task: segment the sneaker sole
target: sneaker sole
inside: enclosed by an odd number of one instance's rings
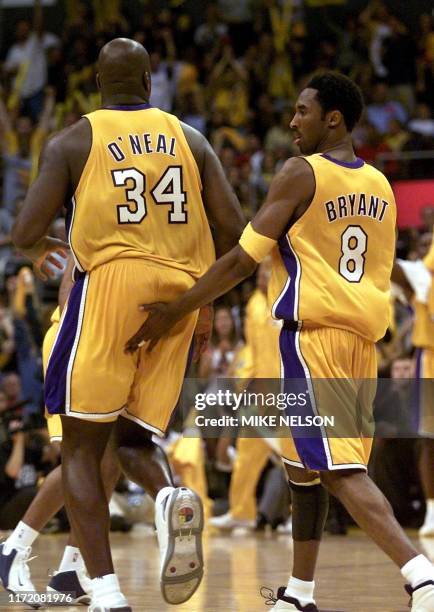
[[[98,606],[93,609],[92,608],[92,612],[133,612],[131,607],[129,606],[110,608],[99,606]]]
[[[41,608],[43,604],[33,604],[28,602],[27,601],[25,605],[27,605],[33,609],[37,609]],[[7,592],[12,594],[15,595],[19,595],[20,593],[20,591],[15,591],[11,589],[7,588],[4,587]],[[1,584],[4,586],[3,583],[4,582],[0,579]],[[27,590],[26,593],[28,592]]]
[[[202,534],[204,526],[204,517],[202,501],[193,491],[188,490],[189,500],[186,504],[182,488],[172,493],[168,509],[168,543],[165,557],[163,561],[160,578],[162,596],[168,604],[180,604],[190,599],[201,583],[204,568],[202,546]],[[192,517],[187,521],[181,519],[180,510],[187,507],[193,512]]]
[[[84,595],[82,596],[77,598],[68,603],[68,605],[74,606],[75,605],[89,605],[91,601],[91,597],[88,595]],[[57,593],[62,594],[62,592],[56,590],[51,587],[47,586],[46,591],[50,593]]]

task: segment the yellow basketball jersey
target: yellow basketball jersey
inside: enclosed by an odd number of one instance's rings
[[[434,349],[434,321],[430,315],[428,305],[414,300],[414,321],[412,338],[412,342],[415,347],[422,348],[429,348]]]
[[[270,315],[270,311],[266,295],[257,288],[246,305],[245,331],[246,341],[251,351],[253,368],[253,372],[252,376],[256,378],[280,378],[280,373],[279,339],[281,328],[281,323],[273,319]]]
[[[201,180],[197,166],[178,119],[171,115],[143,103],[137,106],[114,109],[102,109],[86,115],[92,127],[92,146],[67,217],[69,241],[79,270],[87,271],[118,258],[140,258],[187,272],[196,278],[203,274],[215,259],[214,246],[201,195]]]
[[[384,335],[389,322],[390,279],[395,250],[396,205],[391,187],[383,174],[360,159],[352,163],[338,162],[324,154],[316,154],[305,158],[313,169],[316,185],[314,197],[307,210],[281,238],[273,252],[272,276],[269,291],[274,317],[300,323],[306,328],[331,327],[349,330],[371,341],[376,341]]]

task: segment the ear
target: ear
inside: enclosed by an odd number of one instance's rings
[[[328,113],[328,118],[327,116],[328,123],[328,127],[331,129],[335,129],[341,125],[343,121],[343,116],[340,110],[335,110]]]
[[[149,72],[145,72],[143,75],[143,84],[146,91],[148,95],[149,98],[151,94],[151,76]]]
[[[101,86],[99,73],[96,73],[96,81],[97,87],[99,91],[101,90]]]

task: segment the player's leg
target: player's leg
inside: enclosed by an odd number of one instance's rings
[[[434,451],[434,438],[426,438],[421,441],[421,450],[419,466],[419,470],[423,489],[426,503],[426,511],[424,523],[419,531],[419,535],[426,537],[434,537]]]
[[[339,470],[321,473],[321,481],[331,494],[338,498],[356,522],[393,561],[399,566],[403,575],[407,580],[414,591],[413,598],[413,610],[428,611],[434,608],[434,567],[426,557],[418,553],[409,540],[395,518],[390,504],[365,472],[353,470]]]
[[[112,422],[100,423],[62,416],[63,433],[62,456],[62,469],[65,503],[71,527],[76,535],[79,547],[92,581],[92,603],[89,609],[97,611],[113,608],[123,608],[130,611],[126,599],[120,591],[118,579],[114,572],[109,541],[110,520],[107,499],[102,478],[101,463],[113,426]]]
[[[320,544],[328,511],[328,494],[321,485],[318,473],[290,465],[285,462],[286,469],[291,490],[292,506],[293,567],[287,586],[278,588],[276,604],[271,610],[300,610],[307,606],[309,610],[316,610],[314,595],[315,582],[314,577]]]
[[[173,488],[166,486],[161,478],[163,474],[157,469],[157,486],[164,486],[157,495],[155,506],[155,520],[160,551],[160,582],[162,594],[168,603],[179,604],[189,599],[200,584],[203,574],[202,535],[204,523],[203,503],[197,493],[186,487]],[[151,353],[146,352],[146,347],[141,349],[135,379],[130,391],[128,406],[125,415],[134,425],[160,434],[166,431],[173,411],[179,399],[188,363],[189,351],[198,313],[194,313],[178,323],[168,337],[158,343]],[[192,282],[185,274],[167,270],[159,270],[154,273],[158,275],[158,295],[153,300],[170,300]],[[147,468],[145,456],[134,478],[144,487],[143,475],[139,472]],[[159,465],[153,458],[153,469]],[[130,436],[126,436],[127,443]]]
[[[159,492],[166,487],[173,489],[174,487],[171,471],[165,454],[162,448],[152,440],[152,433],[129,419],[119,417],[115,426],[114,435],[114,442],[117,454],[122,470],[129,479],[138,484],[155,500]]]
[[[73,529],[71,529],[68,539],[59,567],[52,577],[47,587],[47,591],[76,593],[75,603],[89,603],[91,595],[92,587],[83,558],[80,551],[77,538]],[[107,501],[109,502],[121,472],[114,446],[112,435],[104,453],[101,465],[101,472]],[[61,480],[59,484],[62,492],[62,506],[63,504],[63,491]]]

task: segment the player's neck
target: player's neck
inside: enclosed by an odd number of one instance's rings
[[[342,138],[336,140],[332,142],[326,141],[323,145],[319,147],[317,152],[320,153],[326,154],[335,159],[339,161],[354,161],[356,158],[352,142],[351,135],[347,134]]]
[[[113,106],[119,106],[138,105],[142,104],[149,103],[149,98],[142,95],[128,94],[112,93],[114,94],[107,94],[102,96],[102,108]]]

